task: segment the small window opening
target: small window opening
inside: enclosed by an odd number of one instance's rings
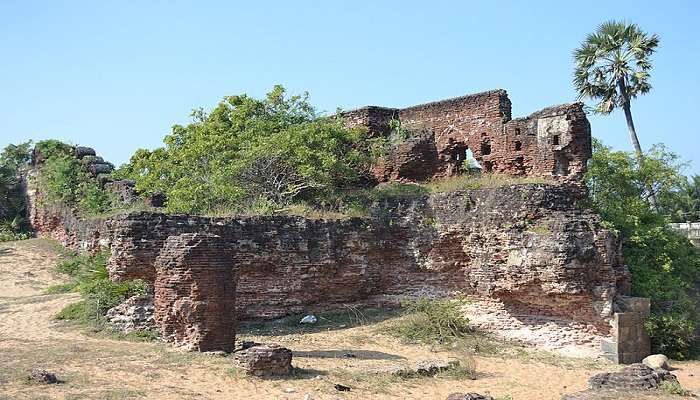
[[[486,141],[487,142],[482,142],[481,147],[481,154],[484,155],[489,155],[491,152],[491,147],[490,142]]]
[[[519,141],[515,141],[515,150],[518,151],[522,150],[522,143]]]
[[[519,135],[518,136],[522,133],[521,132],[520,128],[515,128],[515,135]]]
[[[559,135],[554,135],[553,138],[553,145],[559,145]]]

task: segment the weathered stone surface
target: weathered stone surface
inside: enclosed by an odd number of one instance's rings
[[[189,350],[206,351],[231,351],[234,347],[236,320],[235,311],[236,281],[231,249],[221,237],[209,234],[194,233],[169,237],[155,263],[158,272],[154,287],[155,320],[163,339],[175,345]]]
[[[635,399],[646,399],[659,398],[657,393],[663,381],[677,382],[676,377],[668,371],[661,369],[653,369],[641,363],[637,363],[625,367],[619,371],[600,373],[592,376],[589,380],[589,388],[584,391],[566,395],[561,399],[566,400],[612,400]]]
[[[486,395],[482,395],[478,393],[474,393],[472,392],[470,393],[454,393],[450,394],[447,398],[447,400],[493,400],[493,397]]]
[[[59,382],[55,374],[43,369],[36,368],[28,371],[27,379],[29,382],[43,384],[55,384]]]
[[[367,127],[372,136],[388,136],[390,132],[389,121],[396,119],[405,127],[422,133],[417,140],[410,140],[394,148],[391,154],[373,168],[373,172],[378,181],[401,180],[425,180],[429,178],[457,175],[469,149],[486,172],[497,172],[515,175],[529,175],[544,176],[564,180],[579,179],[585,171],[587,161],[591,155],[590,125],[587,120],[581,103],[568,104],[546,108],[527,117],[511,120],[511,103],[504,89],[485,92],[399,109],[371,106],[342,113],[349,125],[362,125]]]
[[[616,372],[607,372],[594,375],[589,379],[589,388],[594,390],[597,389],[610,389],[647,390],[658,389],[662,381],[676,381],[676,376],[665,370],[655,370],[641,363],[637,363],[625,367],[621,370]]]
[[[245,349],[235,352],[233,357],[235,365],[244,369],[247,374],[262,377],[287,376],[292,370],[292,351],[276,344],[257,344]]]
[[[106,318],[110,324],[122,333],[126,334],[138,330],[152,330],[156,328],[154,316],[153,295],[143,295],[141,296],[133,296],[122,303],[108,310],[106,314]]]
[[[665,355],[661,354],[655,354],[645,357],[642,361],[643,364],[653,369],[658,369],[671,370],[668,363],[668,359]]]

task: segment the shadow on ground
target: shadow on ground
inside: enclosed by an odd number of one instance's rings
[[[352,328],[380,322],[400,316],[400,310],[396,309],[378,309],[372,308],[360,309],[351,307],[330,312],[318,313],[313,313],[317,318],[317,322],[313,324],[301,324],[300,321],[306,314],[297,314],[270,321],[242,322],[237,331],[237,334],[242,335],[276,336],[333,331]]]

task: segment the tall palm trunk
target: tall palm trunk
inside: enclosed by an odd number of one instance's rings
[[[628,95],[624,77],[620,77],[617,82],[623,101],[622,105],[626,120],[631,141],[637,158],[641,166],[643,162],[644,158],[641,146],[637,135],[632,116],[630,104],[630,100]],[[650,192],[648,197],[650,204],[654,210],[659,211],[656,196],[650,183],[647,183],[647,190]]]

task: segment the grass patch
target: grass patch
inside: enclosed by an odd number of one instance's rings
[[[45,294],[57,294],[68,293],[73,291],[75,287],[75,283],[64,283],[62,284],[58,284],[52,285],[46,288],[44,291]]]
[[[469,321],[463,317],[460,307],[464,301],[445,299],[431,299],[423,298],[404,303],[404,316],[391,325],[388,330],[389,333],[410,343],[435,344],[446,345],[467,337],[473,332],[469,325]]]
[[[451,192],[461,190],[499,187],[510,185],[544,183],[550,182],[542,177],[523,177],[492,173],[480,174],[467,174],[435,180],[424,185],[430,192],[435,193]]]
[[[527,228],[528,231],[536,234],[545,236],[547,235],[551,235],[552,231],[547,223],[542,224]]]

